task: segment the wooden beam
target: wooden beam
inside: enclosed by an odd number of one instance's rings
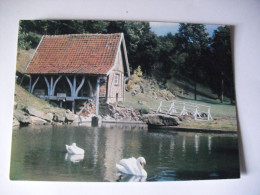
[[[67,75],[66,78],[71,90],[71,96],[73,96],[73,87],[71,82],[69,78],[68,77]]]
[[[75,101],[76,100],[72,101],[72,113],[74,113],[75,109]]]
[[[91,83],[89,79],[87,81],[89,86],[90,92],[90,96],[93,96],[93,88]]]
[[[31,92],[32,84],[32,75],[30,75],[29,84],[29,92]]]
[[[56,85],[61,78],[62,76],[61,75],[55,80],[51,94],[52,95],[54,95]]]
[[[97,78],[96,93],[96,115],[100,114],[99,113],[99,89],[100,79],[98,76]]]
[[[39,75],[32,86],[30,94],[31,93],[33,93],[34,88],[38,81],[40,77]]]
[[[76,96],[75,91],[76,93],[76,75],[74,75],[73,80],[73,95],[71,96]]]
[[[53,76],[51,76],[50,87],[50,95],[52,95],[53,87]]]
[[[46,77],[45,75],[44,78],[44,79],[46,83],[48,91],[48,95],[50,95],[50,85],[47,78]]]
[[[78,96],[78,93],[82,87],[85,81],[85,74],[82,78],[82,80],[80,84],[75,93],[75,96]]]

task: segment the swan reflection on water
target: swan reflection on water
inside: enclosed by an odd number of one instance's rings
[[[147,176],[138,176],[123,174],[119,174],[119,178],[118,176],[117,182],[145,182],[147,178]]]
[[[65,155],[65,159],[66,161],[70,161],[74,163],[76,163],[82,161],[83,161],[84,157],[84,154],[72,154],[66,153]]]

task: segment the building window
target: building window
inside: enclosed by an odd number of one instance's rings
[[[115,74],[114,83],[114,85],[119,85],[120,79],[120,75],[119,74]]]

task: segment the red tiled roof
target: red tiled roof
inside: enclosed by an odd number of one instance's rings
[[[66,74],[70,73],[77,74],[92,74],[103,75],[107,73],[113,66],[115,61],[118,48],[119,47],[122,34],[120,32],[115,34],[83,34],[65,35],[43,36],[43,37],[26,71],[27,74],[53,74],[62,73]]]

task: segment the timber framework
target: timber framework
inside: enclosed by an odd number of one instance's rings
[[[130,76],[129,66],[125,42],[123,33],[117,33],[113,34],[83,34],[43,36],[30,62],[26,68],[25,73],[30,76],[29,92],[45,100],[54,102],[61,107],[67,108],[75,112],[75,107],[83,102],[94,101],[96,106],[96,115],[99,111],[99,102],[101,99],[106,103],[113,103],[124,100],[125,94],[125,82]]]

